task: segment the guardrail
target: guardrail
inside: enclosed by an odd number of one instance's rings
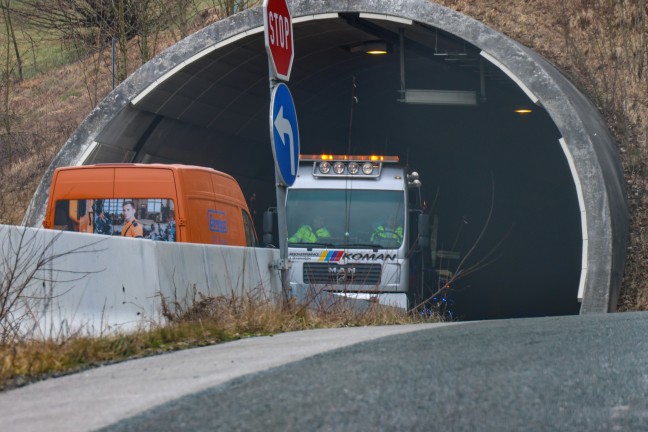
[[[0,224],[0,290],[10,296],[20,294],[21,298],[13,307],[11,312],[15,319],[20,319],[23,327],[32,326],[35,335],[50,336],[57,333],[82,331],[90,334],[132,328],[142,324],[161,321],[161,296],[174,301],[190,301],[196,291],[209,295],[243,294],[262,288],[267,295],[281,294],[280,273],[269,266],[278,259],[278,249],[252,248],[164,242],[12,226]]]

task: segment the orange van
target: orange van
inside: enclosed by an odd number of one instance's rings
[[[146,164],[101,164],[95,165],[57,168],[53,174],[45,219],[42,225],[46,228],[118,236],[136,237],[159,241],[245,246],[256,246],[256,236],[248,207],[238,183],[230,175],[208,168],[184,165]]]

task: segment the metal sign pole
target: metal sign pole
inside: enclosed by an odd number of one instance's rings
[[[289,282],[288,272],[290,268],[288,256],[288,240],[286,210],[286,204],[287,188],[282,182],[277,166],[275,166],[275,178],[277,209],[278,232],[279,240],[280,257],[279,261],[275,267],[280,270],[280,275],[282,290],[284,298],[284,305],[287,306],[292,294]],[[269,65],[270,75],[269,83],[270,95],[272,98],[272,92],[277,82],[272,76],[272,72],[271,65]]]
[[[299,146],[299,138],[296,113],[293,100],[287,87],[277,79],[288,82],[294,56],[292,19],[289,7],[285,0],[264,0],[263,4],[264,24],[264,42],[268,56],[269,83],[270,93],[270,136],[275,162],[275,177],[280,260],[274,267],[280,270],[282,288],[286,307],[292,296],[292,291],[289,283],[288,272],[290,268],[288,253],[288,240],[286,208],[287,187],[293,184],[298,162]],[[283,147],[277,148],[275,140],[275,129]],[[274,113],[275,103],[280,106],[279,112]],[[288,165],[289,169],[288,177],[285,172]],[[286,147],[286,140],[290,142]],[[276,96],[281,91],[281,96]]]
[[[284,298],[286,305],[292,296],[292,291],[289,282],[288,273],[290,268],[290,264],[288,258],[288,246],[287,237],[288,239],[286,216],[286,194],[287,196],[286,186],[279,183],[277,173],[275,173],[276,185],[277,212],[278,224],[279,245],[280,249],[280,260],[278,266],[281,273],[281,281]]]

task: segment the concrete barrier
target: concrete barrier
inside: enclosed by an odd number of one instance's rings
[[[56,336],[57,332],[70,333],[80,331],[91,334],[126,329],[161,320],[161,295],[171,300],[190,301],[195,292],[211,295],[245,294],[257,290],[269,296],[279,295],[281,291],[280,274],[269,267],[278,257],[278,250],[270,249],[158,242],[136,239],[0,225],[1,262],[0,267],[0,289],[13,297],[23,288],[21,299],[12,306],[13,319],[20,321],[23,328],[33,328],[35,336]]]

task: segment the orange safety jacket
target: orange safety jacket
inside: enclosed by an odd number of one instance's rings
[[[131,221],[125,223],[122,229],[121,236],[143,238],[143,228],[142,224],[138,222],[134,217]]]

